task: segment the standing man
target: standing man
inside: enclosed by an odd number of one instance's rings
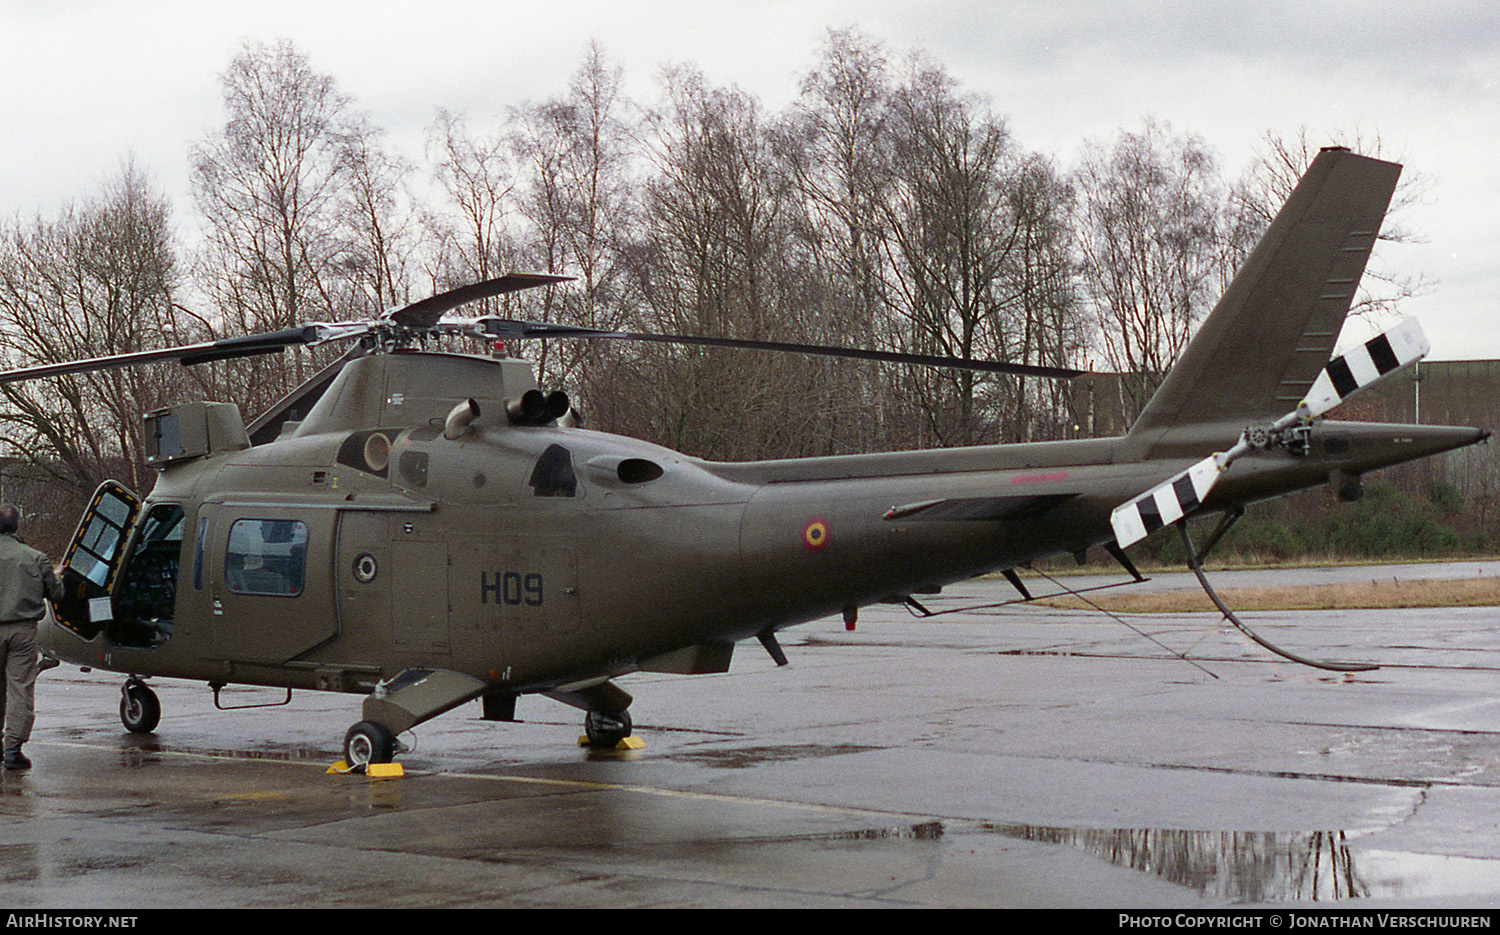
[[[37,624],[45,614],[44,598],[59,599],[64,591],[48,557],[15,538],[22,517],[19,509],[10,503],[0,503],[0,664],[5,676],[5,692],[0,697],[0,719],[3,723],[3,766],[6,770],[30,768],[31,763],[22,752],[22,745],[29,739],[34,721],[34,691],[38,668]]]

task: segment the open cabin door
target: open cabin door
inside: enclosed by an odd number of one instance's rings
[[[107,598],[121,564],[128,533],[139,509],[139,498],[121,484],[110,479],[99,486],[83,516],[65,557],[62,578],[65,596],[54,604],[54,615],[59,623],[85,639],[93,639],[113,616]]]

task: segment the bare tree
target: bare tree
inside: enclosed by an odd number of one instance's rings
[[[1035,154],[1023,157],[1009,179],[1008,197],[1018,239],[1006,271],[1018,318],[1018,330],[1013,339],[1015,361],[1060,368],[1076,366],[1087,341],[1086,329],[1079,313],[1076,247],[1071,221],[1074,192],[1052,160]],[[1070,409],[1073,398],[1062,381],[1016,380],[1002,429],[1004,440],[1025,441],[1072,436],[1081,417]]]
[[[1004,123],[984,99],[962,93],[944,69],[920,55],[909,56],[898,84],[883,47],[852,31],[829,32],[819,64],[803,79],[801,98],[782,125],[784,158],[795,183],[802,215],[796,229],[817,278],[808,294],[827,333],[866,345],[979,359],[1054,363],[1077,344],[1069,211],[1072,192],[1049,161],[1023,152],[1010,137]],[[866,413],[863,447],[956,444],[1035,437],[1035,421],[1045,422],[1044,435],[1060,431],[1063,396],[1015,379],[893,367],[852,373],[877,376],[847,385]]]
[[[790,232],[801,245],[810,274],[803,298],[806,333],[814,340],[864,347],[888,346],[886,322],[892,308],[885,280],[887,220],[884,204],[893,184],[890,132],[892,83],[886,53],[879,44],[852,30],[828,32],[819,62],[801,80],[801,97],[777,125],[778,157],[794,184],[798,210]],[[837,420],[836,444],[847,451],[889,446],[895,411],[901,407],[889,391],[901,372],[897,367],[863,364],[830,368],[825,405]]]
[[[179,278],[167,203],[134,166],[129,164],[93,199],[65,210],[57,221],[42,220],[6,229],[0,247],[0,349],[9,368],[160,348],[199,338],[199,323],[172,302]],[[27,476],[62,488],[70,497],[82,499],[106,476],[118,477],[139,491],[145,486],[140,416],[145,412],[200,392],[176,364],[100,371],[1,385],[0,436],[11,458],[21,460]]]
[[[776,160],[768,128],[756,100],[738,89],[713,87],[695,70],[677,69],[666,73],[666,101],[647,115],[648,155],[655,174],[646,182],[642,226],[647,241],[632,262],[632,280],[655,327],[672,332],[762,339],[802,337],[793,299],[803,278],[788,250],[789,183]],[[663,378],[654,385],[660,394],[649,408],[654,424],[651,434],[666,443],[713,458],[802,454],[819,449],[822,403],[816,393],[819,365],[797,357],[697,350],[652,351],[642,355]]]
[[[906,349],[975,360],[1010,361],[1025,353],[1027,334],[1021,299],[1029,285],[1017,275],[1027,265],[1020,255],[1026,243],[1014,180],[1024,162],[1003,121],[979,98],[959,94],[951,77],[940,67],[914,56],[908,78],[893,96],[894,174],[897,180],[886,202],[890,284],[905,332],[895,337]],[[924,414],[928,440],[943,444],[971,444],[981,439],[1000,440],[997,407],[980,405],[983,396],[1005,408],[1014,408],[1015,381],[1001,381],[966,370],[913,371],[909,378]]]
[[[229,334],[289,328],[308,320],[345,316],[337,288],[344,245],[340,232],[340,202],[344,195],[345,142],[349,133],[348,102],[331,77],[312,70],[305,56],[285,40],[274,45],[246,44],[221,78],[227,122],[191,153],[194,198],[208,228],[199,284],[217,308],[217,330]],[[309,362],[299,351],[290,369],[279,359],[254,358],[240,368],[239,396],[253,407],[269,403],[305,375]]]
[[[521,173],[520,213],[528,224],[520,248],[528,267],[578,276],[575,284],[547,294],[546,318],[580,326],[615,329],[630,326],[634,303],[627,301],[628,278],[623,273],[623,256],[638,220],[631,190],[634,128],[626,122],[621,69],[608,63],[598,45],[591,45],[565,96],[518,109],[514,140]],[[564,341],[543,350],[539,361],[545,378],[565,382],[579,392],[608,425],[624,395],[615,392],[614,368],[625,352],[618,344]]]
[[[343,244],[337,266],[352,294],[342,305],[374,315],[411,299],[411,270],[419,244],[414,207],[406,183],[413,169],[407,161],[381,147],[382,133],[362,119],[354,120],[345,136],[339,155],[344,180],[338,207]]]
[[[819,268],[834,282],[835,294],[849,305],[853,321],[840,322],[840,332],[867,341],[873,340],[872,322],[884,309],[880,274],[885,220],[880,205],[892,185],[888,132],[892,90],[885,53],[879,45],[851,31],[829,31],[820,64],[802,79],[802,97],[783,126],[795,147],[785,147],[784,154],[804,202],[807,235],[817,246]]]
[[[1084,278],[1104,360],[1125,376],[1126,407],[1131,418],[1138,413],[1186,343],[1194,326],[1213,301],[1226,250],[1221,209],[1226,197],[1212,155],[1198,137],[1174,135],[1168,125],[1149,119],[1140,133],[1122,132],[1110,147],[1089,142],[1073,181],[1079,192],[1078,231]]]
[[[517,173],[511,149],[504,138],[471,134],[464,116],[441,110],[429,132],[430,145],[437,153],[433,174],[449,202],[447,215],[436,214],[429,217],[429,225],[440,245],[437,253],[438,277],[446,287],[500,276],[513,264],[513,238],[506,226],[512,192],[516,185]],[[479,307],[480,313],[490,313],[499,305],[498,300],[485,300]]]

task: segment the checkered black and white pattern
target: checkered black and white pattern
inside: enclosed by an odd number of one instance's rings
[[[1358,347],[1330,361],[1313,384],[1304,402],[1307,418],[1316,417],[1332,409],[1350,395],[1374,382],[1419,360],[1427,354],[1431,346],[1415,320],[1409,320]]]
[[[1110,518],[1118,544],[1123,548],[1145,537],[1156,530],[1179,520],[1198,507],[1216,480],[1220,470],[1216,457],[1210,456],[1148,491],[1140,497],[1114,509]]]
[[[1409,321],[1328,362],[1299,408],[1268,427],[1272,433],[1326,413],[1352,394],[1422,359],[1431,347],[1416,321]],[[1164,526],[1177,522],[1199,506],[1228,465],[1252,447],[1245,434],[1229,451],[1209,457],[1112,511],[1111,522],[1119,546],[1126,547]]]

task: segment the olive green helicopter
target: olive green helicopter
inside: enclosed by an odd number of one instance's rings
[[[144,499],[112,480],[96,491],[62,563],[66,592],[40,630],[44,653],[62,662],[125,674],[119,715],[129,732],[155,731],[162,711],[147,677],[205,680],[213,689],[240,684],[364,694],[361,716],[344,737],[344,761],[356,769],[393,760],[401,733],[476,698],[486,720],[514,720],[517,696],[537,693],[582,709],[588,742],[609,747],[631,736],[630,695],[612,680],[635,671],[693,674],[727,671],[735,643],[753,637],[782,665],[778,630],[878,602],[909,601],[975,575],[1001,571],[1028,597],[1015,569],[1047,556],[1104,547],[1139,578],[1122,549],[1153,531],[1202,514],[1224,514],[1223,530],[1251,502],[1330,482],[1346,499],[1357,495],[1363,473],[1482,440],[1482,429],[1327,421],[1321,416],[1349,394],[1420,359],[1428,345],[1412,322],[1330,360],[1401,167],[1331,148],[1321,152],[1129,432],[1120,437],[741,463],[712,463],[638,440],[580,427],[565,393],[544,394],[526,360],[415,350],[426,334],[469,334],[489,342],[524,338],[646,340],[824,354],[1064,378],[1078,371],[794,344],[606,331],[488,317],[454,321],[447,313],[475,299],[564,281],[549,274],[512,274],[440,294],[368,321],[321,324],[182,347],[3,372],[1,382],[176,359],[184,365],[336,341],[353,344],[342,357],[247,426],[235,405],[198,401],[146,414],[147,457],[157,481]]]

